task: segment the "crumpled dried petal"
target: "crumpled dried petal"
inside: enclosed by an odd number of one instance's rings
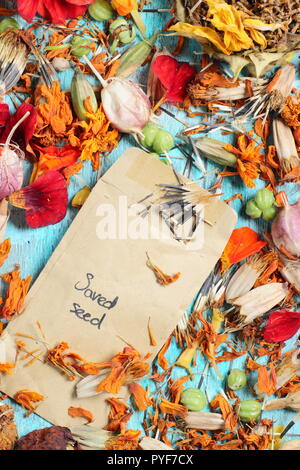
[[[25,280],[21,278],[19,268],[17,268],[10,273],[2,275],[2,279],[9,284],[9,286],[6,292],[4,301],[0,308],[0,318],[6,318],[7,320],[11,320],[11,318],[21,313],[30,284],[32,276],[28,276]]]
[[[11,247],[11,243],[9,238],[7,239],[1,243],[0,244],[0,267],[1,267],[7,258],[9,254]]]
[[[34,146],[39,151],[40,155],[38,162],[34,164],[34,167],[31,176],[30,183],[34,182],[38,178],[43,174],[50,170],[54,170],[58,171],[76,163],[80,155],[80,151],[76,148],[74,148],[69,144],[59,149],[57,146],[44,147]]]
[[[185,62],[181,63],[169,55],[158,55],[152,63],[151,68],[153,72],[161,83],[164,90],[164,101],[170,102],[175,104],[184,100],[187,94],[187,84],[196,76],[196,69]]]
[[[117,433],[118,432],[125,432],[126,425],[131,416],[132,416],[133,412],[129,412],[129,408],[122,402],[116,398],[109,398],[105,400],[110,404],[111,408],[108,417],[108,424],[104,428],[105,430]]]
[[[28,389],[24,389],[19,391],[14,395],[14,400],[18,403],[25,408],[29,410],[34,410],[36,409],[38,405],[33,404],[42,401],[45,397],[41,394],[27,390]]]
[[[188,409],[185,406],[171,402],[165,399],[162,399],[161,403],[159,405],[160,411],[163,413],[169,414],[173,416],[178,416],[182,418],[186,417],[188,413]]]
[[[67,185],[63,176],[57,171],[51,170],[41,176],[30,185],[15,192],[9,196],[9,200],[12,205],[26,210],[26,223],[32,228],[37,228],[55,224],[59,222],[65,217],[66,213],[68,200]]]
[[[213,409],[217,409],[220,408],[225,425],[225,428],[229,430],[233,431],[236,429],[237,423],[237,416],[235,416],[232,408],[228,400],[225,399],[222,395],[218,394],[217,394],[213,401],[209,404]]]
[[[152,405],[152,400],[148,395],[147,391],[139,384],[135,382],[131,382],[128,387],[130,392],[131,393],[134,400],[136,406],[139,411],[145,411],[148,407]]]
[[[72,417],[80,417],[86,419],[87,423],[90,423],[94,421],[94,417],[92,413],[89,411],[80,407],[74,407],[72,406],[68,408],[68,415]]]

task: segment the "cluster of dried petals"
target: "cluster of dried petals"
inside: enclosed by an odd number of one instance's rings
[[[15,447],[16,450],[79,450],[79,446],[68,428],[59,426],[51,426],[46,428],[33,431],[27,434],[18,440]]]
[[[22,406],[27,409],[32,411],[36,409],[38,405],[33,404],[44,400],[45,397],[41,394],[24,389],[17,392],[14,396],[14,400]]]
[[[46,146],[54,144],[60,140],[65,139],[67,133],[73,121],[73,115],[70,100],[64,91],[61,91],[59,83],[56,80],[53,84],[52,88],[48,88],[45,84],[39,84],[35,91],[35,107],[37,114],[37,123],[34,135],[39,141],[41,144]]]
[[[17,427],[14,422],[14,412],[13,408],[5,403],[0,403],[0,450],[12,450],[16,441],[18,437]]]
[[[15,268],[12,272],[2,275],[2,279],[9,285],[4,299],[1,306],[0,303],[0,318],[5,318],[9,320],[13,317],[21,313],[22,309],[24,305],[25,299],[27,293],[31,282],[32,276],[28,276],[25,280],[21,278],[19,268]]]
[[[71,145],[81,151],[81,160],[84,161],[91,160],[94,170],[98,170],[100,167],[100,155],[111,152],[118,144],[118,137],[119,135],[117,129],[111,129],[110,124],[101,106],[100,106],[96,112],[97,113],[87,112],[88,123],[84,121],[75,121],[72,125],[68,133],[68,138]]]

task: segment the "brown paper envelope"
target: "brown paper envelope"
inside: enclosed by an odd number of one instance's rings
[[[108,360],[125,347],[124,340],[133,346],[142,354],[150,352],[155,356],[173,330],[193,298],[217,262],[236,222],[236,213],[227,205],[213,197],[205,208],[205,218],[211,225],[202,222],[204,239],[202,248],[188,249],[187,245],[170,237],[166,240],[156,239],[131,239],[121,234],[122,239],[99,239],[99,223],[103,224],[104,216],[100,214],[104,204],[115,211],[116,218],[122,217],[122,205],[129,207],[157,189],[157,183],[177,183],[172,169],[139,149],[131,148],[125,152],[96,185],[91,194],[28,294],[24,312],[9,324],[5,332],[15,338],[15,332],[40,337],[36,322],[40,322],[50,349],[62,341],[69,342],[71,351],[76,352],[89,361],[96,362]],[[38,361],[28,367],[19,358],[14,375],[1,377],[0,389],[11,397],[20,389],[28,389],[45,395],[45,400],[39,405],[37,413],[52,423],[65,426],[80,424],[82,420],[69,417],[67,411],[70,406],[80,407],[90,410],[95,415],[95,425],[103,427],[107,421],[107,407],[104,399],[111,395],[103,393],[89,399],[78,399],[74,393],[75,383],[70,381],[51,365]],[[146,266],[146,251],[152,261],[168,274],[181,273],[180,279],[165,287],[157,283],[153,271]],[[86,319],[105,317],[100,327],[80,318],[72,311],[74,302],[92,316]],[[108,310],[89,297],[98,294],[110,301],[118,298],[116,305]],[[149,317],[151,318],[151,328],[157,343],[156,347],[150,346],[147,328]],[[41,343],[30,340],[24,340],[30,349],[41,347]],[[94,275],[89,287],[92,291],[80,290],[88,286],[87,273]],[[124,387],[117,397],[126,398],[127,392]],[[163,222],[163,230],[170,232]]]

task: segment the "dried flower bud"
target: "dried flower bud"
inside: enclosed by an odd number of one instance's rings
[[[216,413],[204,412],[198,411],[200,412],[188,412],[188,413],[185,419],[186,425],[189,428],[205,430],[217,430],[225,428],[225,423],[223,419],[221,414]]]
[[[12,450],[16,441],[18,437],[17,429],[14,420],[14,412],[13,408],[5,403],[0,403],[0,450]]]
[[[300,159],[299,159],[295,142],[292,131],[289,126],[284,123],[282,119],[278,118],[273,120],[273,131],[274,141],[280,165],[284,173],[287,173],[300,164]]]
[[[296,392],[293,392],[288,394],[286,397],[278,399],[271,400],[264,404],[264,410],[268,411],[271,410],[275,410],[288,408],[298,412],[300,411],[300,391]]]
[[[172,447],[170,447],[161,441],[160,440],[149,437],[145,437],[140,441],[139,445],[142,450],[173,450]]]

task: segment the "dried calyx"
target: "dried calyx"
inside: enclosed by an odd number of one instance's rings
[[[291,128],[284,123],[282,119],[278,118],[275,118],[272,123],[274,140],[275,145],[277,154],[283,174],[287,173],[300,164],[300,159],[299,159],[295,141],[293,135]]]

